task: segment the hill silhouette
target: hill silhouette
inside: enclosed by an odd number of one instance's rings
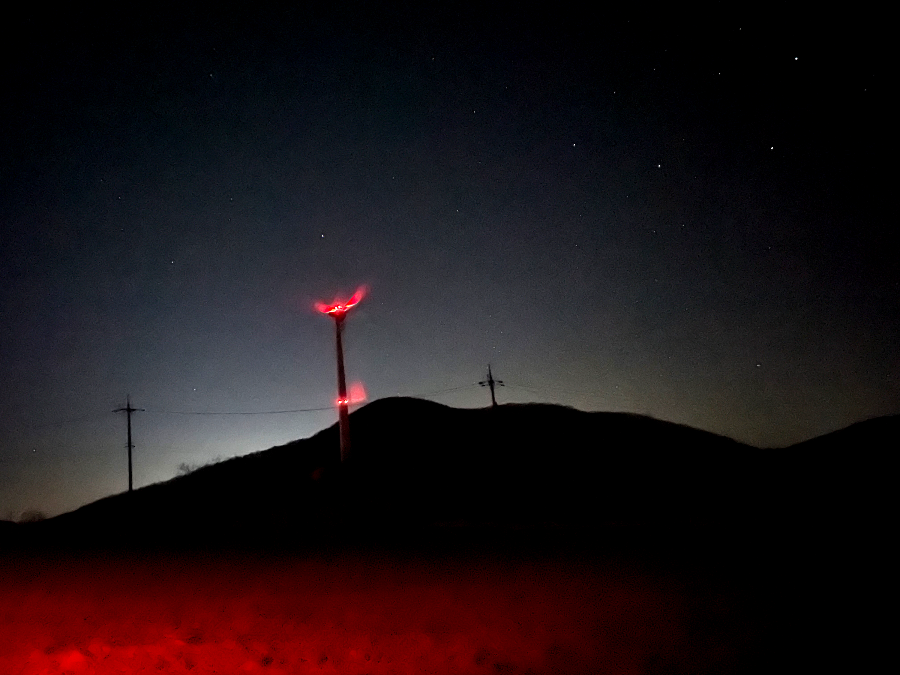
[[[796,452],[814,452],[820,454],[828,452],[850,453],[858,451],[867,453],[892,451],[897,449],[897,440],[900,433],[900,414],[875,418],[853,424],[848,427],[794,445],[790,448]]]
[[[894,510],[878,505],[889,497],[887,459],[896,445],[900,417],[872,420],[789,448],[759,449],[703,431],[638,415],[583,412],[562,406],[529,404],[461,410],[417,399],[392,398],[372,402],[351,414],[352,459],[340,463],[337,424],[303,440],[214,464],[156,485],[109,497],[55,518],[26,525],[0,521],[0,536],[25,543],[24,556],[10,555],[0,594],[13,609],[4,628],[23,646],[7,652],[47,673],[79,657],[83,663],[150,653],[160,667],[175,669],[194,647],[228,673],[255,659],[260,669],[273,662],[254,650],[260,635],[269,635],[284,663],[311,664],[371,651],[373,634],[383,646],[401,634],[403,644],[390,652],[396,663],[412,663],[410,628],[396,618],[423,617],[414,634],[429,636],[427,656],[444,668],[451,654],[480,672],[507,668],[506,652],[535,666],[506,672],[597,672],[611,635],[636,635],[630,648],[613,639],[611,653],[637,664],[660,658],[653,672],[754,672],[780,662],[793,672],[809,665],[811,644],[832,665],[839,656],[854,664],[874,629],[863,617],[882,617],[870,604],[887,586]],[[536,621],[538,633],[510,630]],[[389,672],[376,669],[367,661],[358,672]],[[441,640],[453,634],[452,650]]]
[[[871,433],[896,435],[899,417],[873,421],[787,449],[761,450],[712,433],[635,414],[587,412],[549,404],[513,404],[481,409],[456,409],[428,401],[408,398],[387,398],[370,403],[351,414],[352,461],[340,464],[337,424],[311,437],[201,468],[172,480],[100,500],[37,525],[44,536],[72,538],[86,545],[103,545],[125,537],[151,543],[194,538],[225,537],[246,545],[302,540],[327,533],[396,530],[438,525],[564,526],[590,528],[619,524],[716,527],[764,526],[810,515],[810,494],[826,499],[820,484],[811,493],[802,476],[822,447],[835,454],[849,444],[869,442]]]
[[[794,445],[776,452],[778,473],[774,483],[775,489],[788,497],[785,507],[788,514],[807,529],[842,529],[841,534],[859,538],[884,537],[884,528],[893,526],[894,471],[892,457],[900,443],[900,414],[866,420],[847,427]]]

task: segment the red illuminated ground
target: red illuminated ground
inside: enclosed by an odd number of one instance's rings
[[[564,557],[494,557],[483,552],[452,557],[357,552],[337,555],[171,554],[72,557],[47,554],[9,556],[0,569],[0,674],[21,675],[152,673],[380,674],[623,673],[730,672],[740,654],[733,635],[722,637],[717,613],[727,618],[734,609],[720,600],[702,600],[681,584],[620,567]]]

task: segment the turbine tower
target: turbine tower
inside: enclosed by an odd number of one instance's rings
[[[336,301],[330,305],[318,301],[315,305],[316,309],[334,319],[336,331],[337,370],[338,384],[338,397],[337,401],[339,414],[340,452],[341,462],[346,462],[350,455],[349,406],[350,401],[347,390],[343,355],[342,336],[344,321],[347,311],[359,303],[365,294],[364,288],[360,287],[348,301]]]

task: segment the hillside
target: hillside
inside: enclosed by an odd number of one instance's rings
[[[634,414],[584,412],[555,405],[517,404],[481,409],[456,409],[420,399],[391,398],[372,402],[351,414],[352,462],[340,465],[336,424],[309,438],[202,468],[186,476],[101,500],[43,523],[40,529],[55,536],[70,535],[87,544],[133,536],[150,541],[225,535],[251,545],[275,538],[302,539],[323,532],[398,529],[438,524],[567,525],[590,528],[612,524],[638,524],[691,526],[756,525],[793,520],[798,512],[805,518],[827,494],[802,479],[811,452],[818,452],[823,440],[779,450],[761,450],[703,431]],[[859,438],[862,431],[850,429],[846,438]]]
[[[792,513],[808,527],[839,527],[855,536],[878,536],[883,527],[894,528],[895,497],[895,471],[892,459],[900,445],[900,414],[871,419],[773,452],[779,458],[777,487],[782,493],[793,496],[790,503]]]
[[[871,421],[791,448],[759,450],[713,434],[637,415],[583,412],[553,405],[506,405],[493,409],[460,410],[416,399],[384,399],[352,413],[353,461],[340,464],[336,425],[306,439],[199,469],[189,475],[97,501],[62,516],[27,525],[0,523],[0,538],[36,544],[0,557],[0,603],[11,608],[0,628],[0,672],[158,672],[427,672],[594,673],[598,664],[610,672],[756,673],[775,663],[794,673],[817,659],[857,664],[874,626],[866,622],[887,583],[894,509],[872,507],[888,500],[886,451],[896,439],[896,418]]]

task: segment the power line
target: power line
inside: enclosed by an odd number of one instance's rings
[[[92,412],[72,418],[29,425],[19,427],[24,431],[35,431],[52,428],[75,425],[91,420],[95,420],[105,416],[109,413],[102,413]]]
[[[335,409],[334,405],[328,406],[290,409],[255,411],[202,411],[180,410],[140,409],[132,408],[133,412],[140,411],[158,415],[207,416],[250,416],[294,414],[331,411]],[[27,430],[35,430],[72,425],[95,419],[105,418],[105,413],[89,413],[76,417],[62,420],[46,422],[22,427]],[[423,398],[445,394],[472,388],[478,384],[470,383],[462,385],[420,393],[406,394],[410,397]],[[117,408],[114,412],[126,412],[130,403],[126,403],[126,407]]]
[[[409,395],[410,397],[417,398],[424,398],[432,396],[437,396],[443,394],[473,388],[477,383],[470,383],[468,384],[449,388],[425,393],[418,393]]]
[[[543,395],[547,394],[551,390],[541,390],[534,388],[530,386],[514,384],[509,384],[505,385],[512,388],[525,390],[534,393]],[[563,393],[567,394],[572,393],[561,390],[559,390],[555,393]]]
[[[158,410],[148,409],[147,412],[154,414],[185,415],[217,416],[238,415],[267,415],[288,414],[325,411],[333,410],[334,406],[300,409],[263,411],[184,411]]]

